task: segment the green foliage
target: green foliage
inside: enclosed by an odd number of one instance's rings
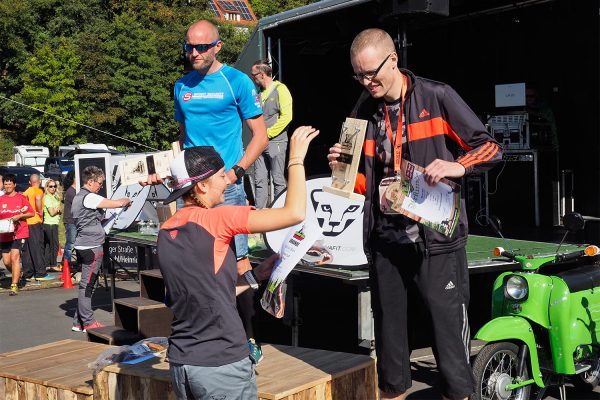
[[[75,86],[75,73],[80,62],[75,48],[70,43],[64,43],[54,49],[47,45],[42,46],[31,56],[23,67],[23,89],[15,96],[16,100],[50,113],[60,115],[63,119],[59,119],[48,114],[35,111],[25,111],[19,119],[25,135],[32,138],[32,143],[39,144],[45,144],[54,147],[71,142],[77,137],[78,130],[76,125],[66,119],[83,122],[87,119],[86,107],[79,103]]]
[[[178,135],[178,127],[174,121],[172,92],[174,83],[183,73],[184,57],[182,46],[187,28],[197,19],[215,19],[207,6],[207,0],[0,0],[0,95],[98,129],[94,130],[0,99],[0,127],[14,132],[17,144],[37,143],[51,146],[88,141],[131,147],[128,143],[100,131],[104,131],[157,148],[167,148]],[[227,64],[234,63],[250,35],[251,29],[218,22],[224,44],[218,59]],[[289,0],[281,2],[257,0],[257,15],[263,16],[305,4],[308,0]]]
[[[13,148],[15,145],[14,141],[9,137],[11,136],[9,131],[0,129],[0,163],[5,163],[13,160]]]
[[[258,19],[268,16],[276,14],[295,8],[303,6],[309,4],[313,3],[318,0],[282,0],[278,1],[266,0],[249,0],[249,3]]]

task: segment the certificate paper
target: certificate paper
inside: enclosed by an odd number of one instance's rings
[[[264,310],[278,318],[282,317],[284,313],[285,301],[285,280],[289,274],[316,241],[321,238],[323,232],[319,225],[309,222],[305,222],[291,228],[281,247],[280,255],[273,269],[265,291],[261,300],[261,304]]]
[[[380,202],[382,211],[387,214],[402,214],[447,236],[451,236],[456,226],[460,212],[460,185],[445,178],[435,185],[431,186],[425,181],[422,167],[403,159],[401,167],[401,173],[399,177],[385,178],[380,185]]]

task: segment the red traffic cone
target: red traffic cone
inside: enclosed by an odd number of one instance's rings
[[[58,249],[57,257],[62,259],[63,255],[63,251],[62,246],[61,247],[59,244]]]
[[[64,260],[63,272],[61,278],[62,281],[63,279],[63,284],[62,288],[69,289],[74,288],[71,277],[70,270],[68,262],[68,260]]]

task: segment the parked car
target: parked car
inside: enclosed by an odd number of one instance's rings
[[[42,181],[42,188],[45,184],[47,178],[35,168],[26,166],[0,166],[0,175],[4,176],[5,175],[10,173],[15,175],[16,179],[16,190],[21,193],[25,191],[29,186],[29,179],[32,174],[39,174]]]
[[[64,157],[48,157],[45,162],[44,169],[44,175],[49,178],[56,180],[62,183],[66,174],[74,169],[74,161],[72,158]]]

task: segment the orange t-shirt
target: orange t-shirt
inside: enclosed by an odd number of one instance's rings
[[[40,188],[29,187],[23,194],[28,198],[29,202],[33,208],[35,215],[27,219],[27,224],[30,225],[42,223],[42,216],[41,218],[43,207],[43,201],[44,191]],[[36,204],[36,197],[41,197],[42,208],[38,210]]]

